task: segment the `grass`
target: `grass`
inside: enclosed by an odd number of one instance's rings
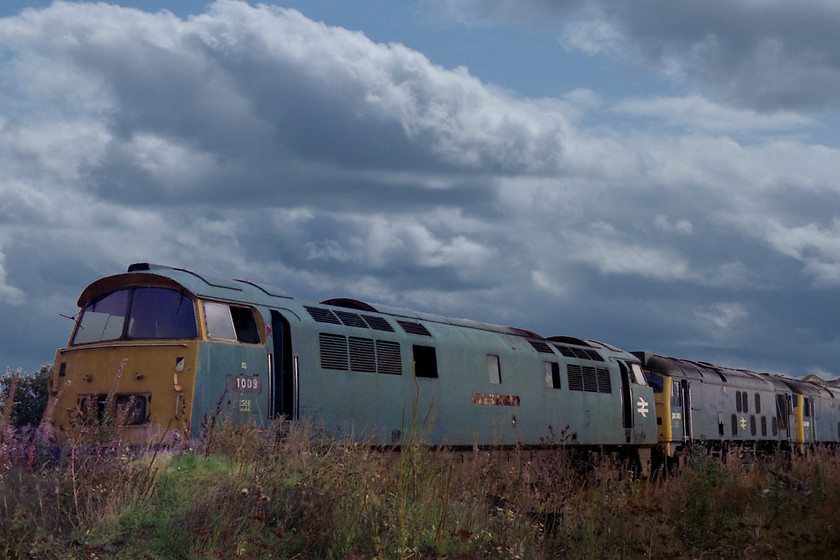
[[[797,458],[768,457],[745,468],[737,459],[722,463],[696,452],[681,471],[641,481],[610,460],[590,460],[586,470],[565,450],[535,456],[527,450],[490,450],[457,455],[420,445],[407,445],[398,455],[363,444],[327,438],[310,426],[278,422],[267,428],[221,426],[197,448],[137,449],[107,441],[93,429],[57,448],[39,447],[33,454],[32,431],[15,431],[6,424],[0,451],[0,558],[149,558],[160,559],[263,558],[598,558],[816,558],[834,558],[840,544],[840,459],[825,450]]]

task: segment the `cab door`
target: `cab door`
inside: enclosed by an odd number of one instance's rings
[[[216,301],[202,300],[201,310],[204,338],[200,345],[198,370],[193,413],[193,430],[197,429],[210,418],[220,421],[264,423],[267,414],[264,387],[267,380],[266,345],[261,335],[262,323],[256,310],[248,306]]]
[[[792,403],[790,394],[776,394],[776,412],[775,425],[778,431],[778,442],[790,444],[793,436],[792,431],[792,427],[794,424],[794,418],[792,412]]]
[[[618,361],[620,371],[621,381],[622,421],[622,426],[625,431],[627,444],[631,441],[631,432],[633,428],[633,408],[632,395],[630,383],[629,372],[627,367],[624,362]]]
[[[297,378],[294,366],[292,347],[292,339],[289,323],[277,310],[271,310],[271,335],[273,347],[269,355],[271,388],[270,393],[270,418],[276,418],[285,417],[291,419],[297,419]]]
[[[690,407],[690,382],[684,379],[680,380],[672,379],[670,391],[670,418],[673,440],[687,442],[691,440]]]
[[[680,381],[680,395],[682,403],[683,425],[683,439],[687,442],[693,440],[691,409],[691,404],[690,381],[684,379]]]
[[[816,422],[813,397],[803,397],[803,412],[804,442],[806,446],[814,444],[816,441]]]

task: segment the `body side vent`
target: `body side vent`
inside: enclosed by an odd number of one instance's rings
[[[598,384],[596,374],[596,368],[589,366],[583,366],[582,370],[584,386],[584,391],[589,392],[598,392]]]
[[[402,375],[402,365],[400,347],[399,343],[388,341],[376,340],[377,372],[381,374]]]
[[[574,364],[567,364],[567,373],[569,390],[574,391],[583,391],[584,387],[583,375],[581,366]]]
[[[349,370],[349,365],[347,345],[347,340],[344,336],[325,333],[319,333],[319,339],[321,362],[321,367],[325,369],[345,370]]]
[[[597,371],[597,389],[599,393],[604,393],[608,394],[612,393],[610,374],[608,369],[599,367],[596,371]]]
[[[376,373],[376,359],[374,351],[374,341],[371,339],[355,337],[349,337],[350,370],[357,372],[363,372]]]

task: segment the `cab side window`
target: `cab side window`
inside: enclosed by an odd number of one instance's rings
[[[648,385],[652,387],[654,393],[662,393],[664,390],[664,379],[660,376],[656,375],[652,373],[645,373],[645,377],[648,383]]]
[[[261,342],[259,332],[253,310],[250,308],[230,305],[217,302],[203,301],[203,307],[207,336],[213,339],[235,341],[251,344],[257,344]]]
[[[413,355],[415,371],[415,377],[438,378],[437,364],[435,348],[421,345],[413,345]]]
[[[238,341],[245,343],[258,344],[261,342],[256,320],[252,309],[244,307],[231,306],[230,311]]]

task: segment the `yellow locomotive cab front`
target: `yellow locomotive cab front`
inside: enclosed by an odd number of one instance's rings
[[[50,412],[52,424],[73,438],[96,424],[111,423],[120,426],[122,439],[135,443],[158,441],[162,443],[181,439],[190,432],[191,407],[199,344],[196,300],[173,282],[156,276],[135,275],[128,278],[124,275],[102,279],[88,287],[80,298],[79,305],[82,309],[68,346],[57,351],[50,386],[50,394],[53,404]]]

